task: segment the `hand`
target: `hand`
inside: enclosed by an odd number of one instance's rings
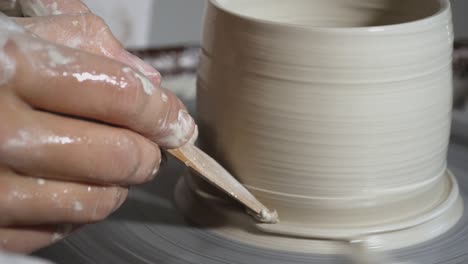
[[[194,122],[181,102],[171,93],[159,87],[160,77],[159,73],[123,49],[100,18],[92,15],[80,1],[20,0],[24,14],[46,16],[16,19],[17,25],[4,15],[0,17],[0,125],[0,249],[22,252],[29,252],[49,244],[61,238],[79,225],[104,219],[124,202],[127,195],[127,186],[145,182],[153,178],[159,168],[161,157],[159,147],[174,148],[182,145],[189,140],[195,128]]]

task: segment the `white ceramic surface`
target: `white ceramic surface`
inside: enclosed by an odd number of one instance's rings
[[[293,234],[301,233],[311,237],[324,235],[319,230],[332,231],[329,238],[335,238],[337,233],[370,232],[377,226],[387,232],[422,224],[415,220],[435,209],[446,196],[446,154],[450,129],[450,117],[452,102],[451,60],[453,37],[449,2],[434,0],[370,0],[356,1],[334,0],[210,0],[206,12],[203,48],[197,91],[201,146],[210,154],[220,161],[267,206],[278,210],[283,225],[262,230],[278,233]]]
[[[315,239],[311,239],[310,235],[304,232],[304,226],[295,226],[288,223],[282,223],[275,225],[262,224],[258,225],[237,205],[220,200],[206,192],[193,189],[193,182],[196,178],[186,175],[180,179],[177,185],[175,198],[177,206],[185,215],[189,215],[192,222],[229,240],[236,240],[246,244],[253,245],[258,247],[293,252],[321,254],[344,254],[351,249],[349,242],[359,240],[363,241],[366,247],[372,251],[387,251],[412,246],[439,236],[447,231],[455,225],[463,214],[463,202],[459,192],[457,181],[450,171],[445,171],[446,181],[444,185],[444,194],[431,210],[411,219],[412,223],[399,222],[400,226],[393,226],[391,231],[383,230],[389,227],[368,226],[361,229],[320,229],[309,231],[314,233]],[[286,225],[287,231],[283,231]]]

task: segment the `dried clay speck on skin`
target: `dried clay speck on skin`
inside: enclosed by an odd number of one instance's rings
[[[75,48],[79,48],[83,42],[82,38],[79,36],[72,38],[67,41],[66,44],[68,47]]]
[[[161,131],[168,131],[168,136],[161,139],[161,142],[167,145],[173,146],[181,144],[185,136],[189,134],[190,130],[192,127],[193,121],[192,119],[186,110],[179,110],[178,115],[177,121],[173,123],[167,124],[162,124]]]
[[[151,95],[154,93],[155,89],[154,85],[152,84],[150,80],[140,74],[136,72],[132,69],[128,67],[125,67],[121,70],[126,73],[131,73],[133,74],[135,78],[137,78],[140,82],[144,91],[147,95]]]
[[[84,208],[82,203],[78,201],[75,201],[73,205],[73,209],[76,211],[82,211]]]
[[[6,44],[11,38],[13,34],[22,33],[24,32],[24,29],[19,26],[6,16],[0,12],[0,73],[0,85],[8,82],[14,75],[16,71],[16,61],[7,55],[4,50]]]
[[[21,5],[22,11],[24,15],[35,17],[36,16],[58,15],[62,14],[62,12],[58,9],[58,5],[57,2],[53,1],[46,1],[50,3],[46,4],[41,0],[18,0]]]
[[[45,180],[40,178],[41,179],[37,179],[37,184],[40,185],[45,185],[46,181]]]
[[[54,47],[51,46],[47,48],[49,59],[49,66],[53,67],[57,67],[59,65],[65,65],[70,63],[74,61],[74,59],[69,57],[67,57],[62,54]]]
[[[164,103],[168,102],[168,97],[166,93],[162,92],[161,95],[161,99]]]
[[[33,197],[33,195],[29,193],[25,193],[17,190],[15,189],[13,189],[9,194],[7,199],[8,201],[21,200],[32,199]]]
[[[10,139],[4,143],[1,147],[4,149],[25,147],[41,145],[47,144],[57,144],[62,145],[73,144],[77,144],[90,141],[85,138],[67,136],[53,135],[50,131],[35,131],[24,129],[19,129],[16,136]],[[48,133],[52,135],[43,135],[44,133]]]

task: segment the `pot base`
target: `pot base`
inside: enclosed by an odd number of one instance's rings
[[[366,231],[366,228],[356,229],[327,230],[326,228],[313,228],[305,226],[292,225],[285,222],[273,225],[256,223],[244,213],[242,208],[229,202],[199,190],[194,191],[185,177],[181,177],[176,187],[175,198],[176,204],[193,223],[214,232],[227,239],[235,240],[258,247],[304,253],[329,254],[339,254],[344,252],[343,250],[349,249],[349,241],[358,239],[364,240],[367,246],[376,250],[392,250],[410,246],[430,240],[444,233],[456,224],[463,214],[463,202],[459,194],[459,188],[455,178],[448,169],[445,176],[448,190],[446,197],[442,197],[441,203],[434,207],[429,213],[423,214],[412,220],[415,224],[410,227],[381,233],[377,232]],[[377,230],[371,227],[367,230]]]

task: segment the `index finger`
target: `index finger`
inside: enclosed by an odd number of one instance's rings
[[[195,128],[195,124],[182,102],[173,94],[155,85],[140,73],[122,63],[103,57],[57,45],[38,39],[31,38],[24,34],[8,42],[5,48],[8,55],[15,61],[16,68],[15,75],[7,86],[12,89],[26,102],[33,107],[42,110],[94,120],[114,125],[128,128],[145,136],[161,146],[167,148],[175,148],[181,146],[189,140]]]

